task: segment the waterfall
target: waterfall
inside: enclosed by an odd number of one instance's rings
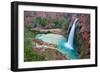
[[[68,38],[67,46],[71,47],[72,48],[73,48],[73,44],[74,38],[75,29],[76,23],[78,19],[75,19],[71,28]]]
[[[73,45],[74,37],[75,29],[76,23],[78,19],[75,19],[73,23],[68,37],[68,41],[67,42],[65,41],[60,42],[58,46],[58,51],[65,55],[66,58],[71,59],[79,59],[79,55],[76,49],[75,49]]]
[[[45,42],[52,44],[56,44],[57,46],[57,50],[61,53],[68,59],[79,59],[79,55],[77,51],[74,47],[73,45],[74,37],[75,29],[76,23],[78,19],[79,18],[76,18],[73,23],[68,37],[68,42],[67,42],[65,37],[58,34],[52,34],[54,33],[48,34],[38,34],[36,37],[36,39],[39,39]]]

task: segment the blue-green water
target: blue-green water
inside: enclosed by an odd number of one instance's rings
[[[78,53],[77,53],[76,49],[75,49],[69,45],[68,44],[66,41],[65,37],[62,36],[58,34],[37,34],[36,39],[39,39],[48,43],[55,44],[57,45],[57,50],[61,53],[67,57],[65,58],[74,59],[78,59],[79,57]]]
[[[59,41],[58,49],[56,49],[67,57],[65,58],[72,59],[78,59],[79,58],[79,54],[77,52],[75,48],[69,46],[67,42],[65,41],[61,41],[60,43]]]
[[[45,42],[46,42],[57,45],[60,43],[58,42],[65,40],[63,41],[67,40],[61,35],[57,34],[37,34],[36,37],[36,39],[39,39]]]
[[[79,57],[79,55],[77,51],[74,47],[74,42],[73,44],[74,39],[74,35],[76,22],[78,19],[74,19],[76,20],[74,21],[72,26],[70,32],[68,39],[68,42],[64,36],[57,34],[38,34],[36,35],[36,39],[39,39],[43,41],[49,43],[58,45],[57,46],[57,50],[61,53],[67,57],[65,58],[72,59],[78,59]]]

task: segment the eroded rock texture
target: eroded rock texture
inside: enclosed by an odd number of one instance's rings
[[[90,15],[84,14],[80,14],[79,17],[80,31],[81,34],[84,42],[85,50],[86,50],[85,53],[87,55],[91,54],[90,53]]]

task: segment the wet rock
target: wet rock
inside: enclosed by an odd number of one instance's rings
[[[46,49],[43,53],[43,55],[45,55],[46,60],[62,60],[66,59],[65,56],[60,53],[56,50],[54,49],[48,49],[50,48]]]
[[[33,39],[32,42],[33,44],[37,44],[38,45],[33,45],[32,49],[34,49],[32,50],[38,54],[45,56],[45,60],[62,60],[66,59],[64,55],[63,55],[58,51],[57,50],[56,46],[57,47],[56,45],[47,43],[42,41],[43,40]],[[45,46],[47,47],[44,47]]]

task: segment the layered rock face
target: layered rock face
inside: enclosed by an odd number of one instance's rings
[[[85,54],[90,54],[90,15],[80,14],[79,17],[80,28],[80,32],[82,36],[84,43],[86,51]]]

